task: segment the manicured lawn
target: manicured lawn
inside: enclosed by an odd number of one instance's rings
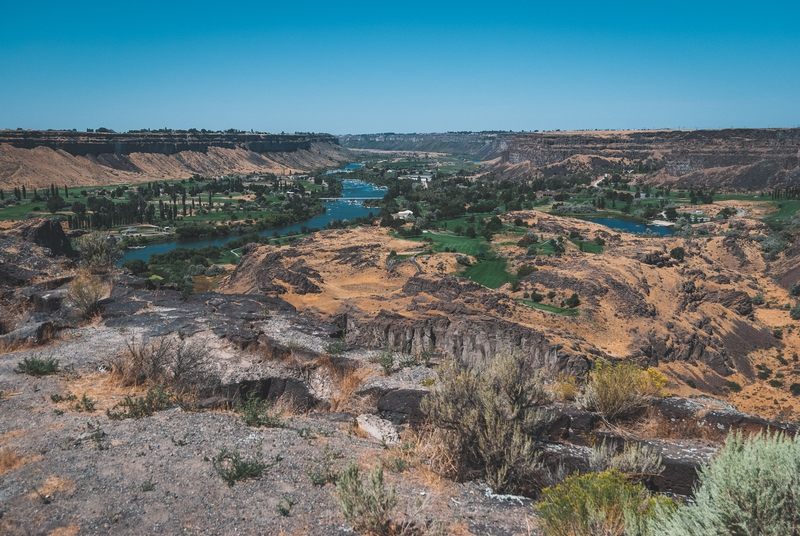
[[[772,203],[776,208],[780,206],[778,211],[766,217],[765,220],[770,221],[783,220],[791,218],[800,208],[800,200],[783,200],[772,202]]]
[[[582,250],[583,252],[595,254],[600,253],[604,250],[604,247],[595,243],[591,241],[582,241],[574,239],[569,240],[572,242]]]
[[[45,201],[32,203],[28,202],[21,205],[8,206],[0,209],[0,220],[24,220],[29,212],[38,216],[44,216],[48,214]],[[40,211],[34,211],[33,207],[39,207]],[[8,199],[8,194],[6,194],[6,198]]]
[[[549,312],[566,316],[576,316],[580,313],[578,309],[574,309],[562,308],[550,305],[523,299],[518,299],[517,301],[525,305],[541,310]]]
[[[508,260],[502,257],[488,259],[475,264],[467,268],[463,275],[484,286],[490,288],[497,288],[507,282],[512,280],[513,276],[506,271]]]
[[[445,246],[451,251],[474,256],[481,252],[485,252],[489,250],[489,246],[482,237],[471,239],[466,237],[449,234],[428,233],[424,233],[422,237],[412,238],[408,240],[419,242],[423,242],[423,237],[432,239],[431,249],[435,252],[444,252]]]

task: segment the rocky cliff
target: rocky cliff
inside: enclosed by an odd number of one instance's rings
[[[648,182],[656,184],[673,184],[679,187],[696,186],[719,187],[744,190],[758,190],[793,184],[800,180],[800,129],[727,129],[721,130],[678,131],[623,131],[549,132],[522,134],[508,140],[496,172],[504,177],[522,179],[583,171],[592,172],[609,172],[644,171]]]
[[[323,134],[276,135],[245,133],[190,132],[179,133],[149,132],[134,133],[0,130],[0,187],[28,186],[45,187],[54,182],[71,186],[136,182],[158,179],[185,178],[193,174],[214,175],[232,173],[303,171],[319,167],[336,165],[349,159],[348,152],[340,146],[337,137]]]

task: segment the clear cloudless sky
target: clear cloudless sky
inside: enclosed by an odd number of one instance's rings
[[[192,128],[345,133],[558,129],[784,127],[800,126],[800,2],[796,1],[560,1],[325,1],[303,0],[267,1],[38,1],[0,0],[0,128],[61,129],[110,128],[119,131],[142,128]]]

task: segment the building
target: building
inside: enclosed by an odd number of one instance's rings
[[[396,219],[408,220],[409,217],[413,217],[413,211],[409,210],[405,210],[397,213],[392,214],[393,219],[398,220]]]

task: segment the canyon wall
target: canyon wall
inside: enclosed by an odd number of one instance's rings
[[[148,132],[134,133],[6,130],[0,132],[0,188],[12,188],[16,186],[45,187],[52,183],[74,186],[124,183],[186,178],[194,174],[209,175],[307,171],[315,168],[334,166],[350,159],[349,152],[341,147],[336,137],[324,134],[283,134],[279,135],[244,133],[194,132]]]

